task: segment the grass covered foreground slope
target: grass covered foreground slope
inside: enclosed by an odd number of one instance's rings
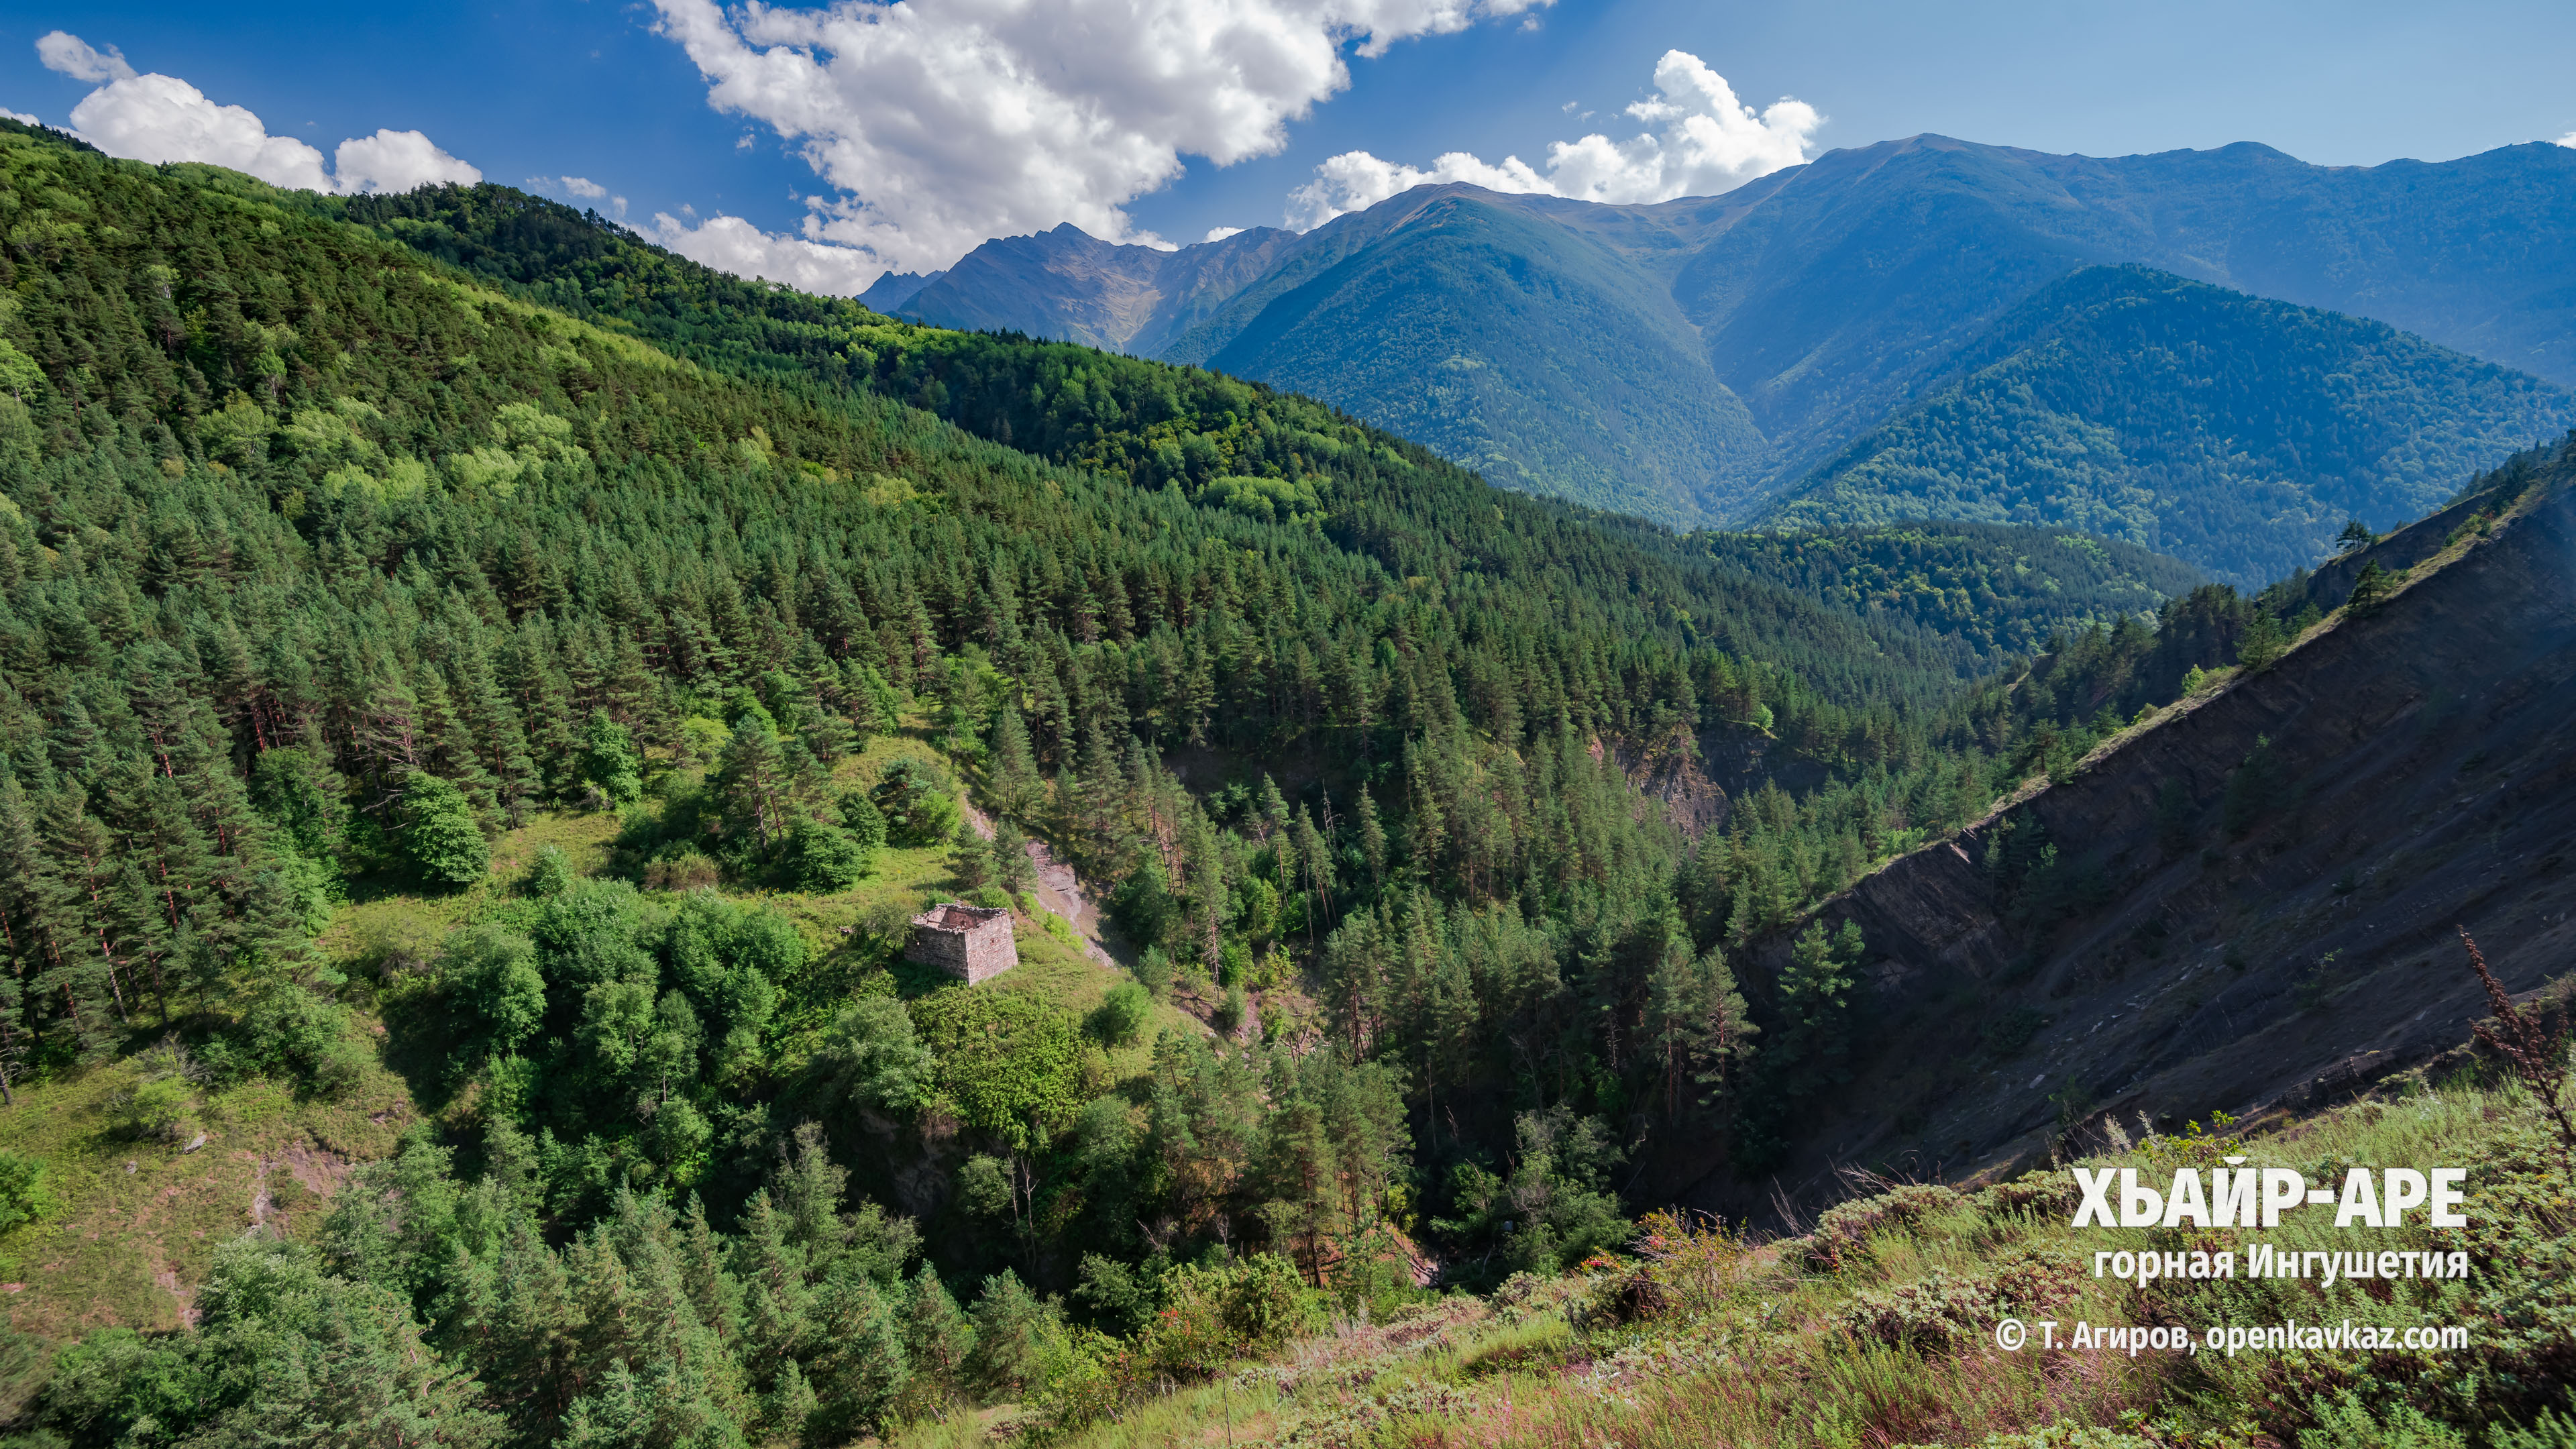
[[[2426,512],[2486,461],[2562,431],[2576,418],[2576,396],[2529,376],[2445,350],[2378,323],[2272,302],[2136,267],[2079,269],[2039,290],[1960,356],[1956,379],[1860,439],[1769,506],[1768,518],[1790,527],[1934,516],[2068,527],[2133,542],[2184,558],[2231,582],[2256,585],[2320,558],[2350,518],[2382,530]]]
[[[1964,1449],[2349,1449],[2353,1446],[2551,1449],[2576,1428],[2568,1412],[2568,1155],[2537,1098],[2494,1062],[2453,1059],[2437,1073],[2390,1078],[2369,1100],[2305,1116],[2210,1124],[2114,1122],[2067,1144],[2067,1163],[2156,1183],[2236,1157],[2332,1183],[2350,1166],[2440,1162],[2466,1168],[2466,1228],[2427,1228],[2420,1208],[2403,1227],[2335,1229],[2317,1212],[2256,1233],[2155,1228],[2067,1229],[2077,1196],[2063,1168],[1980,1186],[1874,1182],[1789,1236],[1733,1235],[1692,1216],[1649,1215],[1629,1242],[1561,1278],[1515,1277],[1491,1294],[1416,1302],[1381,1324],[1323,1311],[1302,1336],[1211,1384],[1144,1390],[1110,1422],[1073,1421],[1052,1404],[1009,1427],[1083,1449],[1141,1449],[1232,1442],[1286,1446],[1648,1446],[1652,1449],[1807,1449],[1820,1445],[1960,1446]],[[2283,1252],[2467,1254],[2468,1278],[2252,1279],[2243,1273],[2247,1244],[2258,1239]],[[2171,1348],[2178,1332],[2337,1329],[2345,1323],[2390,1331],[2465,1329],[2464,1347],[2435,1351],[2331,1345]],[[2093,1253],[2236,1253],[2237,1277],[2136,1282],[2091,1276]],[[900,1449],[993,1442],[995,1427],[958,1418],[889,1436]],[[2030,1327],[2027,1348],[1999,1352],[1992,1331],[2007,1316]],[[2152,1329],[2165,1346],[2129,1353],[2128,1339]]]

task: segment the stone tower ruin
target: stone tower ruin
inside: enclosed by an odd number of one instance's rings
[[[1017,960],[1010,910],[950,902],[940,904],[913,918],[904,958],[919,964],[933,966],[969,983],[981,982],[1015,967]]]

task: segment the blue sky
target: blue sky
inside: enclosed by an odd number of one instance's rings
[[[683,229],[725,212],[766,233],[822,235],[893,264],[920,264],[974,236],[1065,221],[1191,242],[1217,227],[1280,223],[1289,197],[1328,157],[1363,151],[1404,173],[1452,150],[1542,164],[1549,145],[1599,130],[1616,142],[1647,128],[1619,111],[1655,93],[1658,58],[1676,48],[1698,58],[1757,112],[1785,94],[1823,117],[1738,170],[1769,169],[1781,156],[1929,131],[2037,149],[2115,154],[2259,140],[2321,164],[2370,164],[2401,156],[2440,159],[2576,131],[2576,94],[2562,74],[2576,47],[2576,5],[2216,4],[1695,4],[1666,0],[1575,0],[1530,10],[1530,0],[1453,0],[1478,9],[1459,30],[1398,38],[1373,58],[1346,44],[1347,90],[1309,80],[1267,97],[1283,147],[1219,166],[1193,149],[1261,151],[1237,122],[1161,115],[995,175],[992,140],[942,150],[932,137],[895,162],[878,75],[851,69],[841,94],[869,97],[834,160],[819,166],[782,141],[772,122],[711,107],[710,86],[778,38],[703,19],[694,51],[651,5],[582,0],[410,8],[311,4],[0,3],[0,104],[59,125],[100,83],[46,69],[34,41],[58,28],[257,115],[270,134],[306,140],[327,157],[343,138],[412,129],[497,182],[580,175],[627,199],[631,219],[670,213]],[[1310,13],[1300,0],[1078,0],[1086,7],[1161,5],[1189,14]],[[1126,87],[1112,59],[1057,86],[1081,103],[1086,84],[1115,107]],[[1177,180],[1139,183],[1157,145],[1180,156]],[[1742,175],[1704,171],[1662,184],[1714,189]],[[1139,157],[1099,160],[1129,142]]]

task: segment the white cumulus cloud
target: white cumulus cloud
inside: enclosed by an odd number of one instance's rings
[[[645,235],[678,254],[733,275],[786,283],[802,291],[826,295],[852,296],[865,289],[887,268],[864,250],[768,233],[743,218],[719,214],[693,227],[666,213],[656,213]]]
[[[75,106],[69,116],[74,130],[112,156],[151,162],[201,162],[240,170],[283,188],[348,193],[407,190],[435,182],[477,183],[481,171],[437,147],[421,131],[384,129],[340,142],[327,169],[321,151],[293,137],[269,135],[259,117],[243,106],[217,104],[184,80],[160,73],[137,73],[113,47],[103,54],[76,37],[56,30],[37,42],[40,58],[51,68],[79,79],[106,81]]]
[[[1396,42],[1541,8],[1551,0],[896,0],[844,0],[810,11],[751,2],[727,11],[712,0],[655,0],[661,32],[680,44],[708,82],[710,104],[773,127],[838,194],[810,199],[804,239],[862,251],[872,269],[916,271],[945,266],[989,237],[1047,229],[1067,221],[1110,241],[1169,245],[1132,224],[1124,204],[1179,177],[1187,155],[1224,165],[1282,149],[1288,124],[1350,85],[1347,51],[1377,56]]]
[[[440,149],[418,130],[396,131],[380,128],[373,137],[345,139],[334,152],[335,186],[343,192],[402,192],[433,183],[476,184],[483,180],[481,171]]]
[[[2571,132],[2557,139],[2554,144],[2564,147],[2576,148],[2576,130]]]
[[[1201,240],[1206,243],[1213,243],[1241,233],[1246,228],[1226,226],[1219,226],[1210,229]]]
[[[26,125],[35,126],[43,124],[38,117],[31,114],[18,112],[4,107],[0,107],[0,115]]]
[[[36,45],[40,60],[47,68],[84,81],[103,82],[132,78],[137,73],[113,45],[102,53],[79,38],[61,30],[55,30],[38,39]]]
[[[623,220],[627,213],[629,200],[624,196],[611,194],[606,186],[581,176],[530,176],[523,185],[530,191],[559,191],[580,200],[592,202],[607,201],[612,215]]]
[[[1427,168],[1386,161],[1364,150],[1339,154],[1316,167],[1316,180],[1289,193],[1286,224],[1302,231],[1430,182],[1466,182],[1497,191],[1538,193],[1606,203],[1641,203],[1722,192],[1764,174],[1805,161],[1822,116],[1807,103],[1785,97],[1759,112],[1741,102],[1725,79],[1694,55],[1675,49],[1662,55],[1654,74],[1658,95],[1625,108],[1646,129],[1623,141],[1596,132],[1571,142],[1550,143],[1544,173],[1513,155],[1491,164],[1465,151],[1442,154]]]

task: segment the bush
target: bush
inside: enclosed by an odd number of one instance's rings
[[[197,1055],[214,1080],[233,1082],[264,1074],[292,1081],[301,1088],[326,1097],[336,1096],[357,1084],[370,1054],[368,1046],[348,1036],[346,1010],[295,983],[273,964],[254,957],[247,968],[250,979],[239,1020],[204,1043]]]
[[[819,894],[848,890],[873,869],[873,854],[844,828],[809,819],[797,822],[790,837],[787,865],[798,889]]]
[[[535,1034],[547,1010],[546,984],[536,965],[533,944],[526,936],[489,923],[459,928],[443,942],[437,964],[439,983],[460,1012],[479,1024],[495,1053],[508,1054]]]
[[[1169,959],[1159,947],[1149,946],[1143,953],[1133,973],[1136,980],[1151,997],[1159,999],[1168,993],[1173,977],[1173,970]]]
[[[175,1075],[148,1079],[110,1099],[110,1120],[118,1136],[169,1143],[182,1143],[196,1134],[198,1098],[192,1083]]]
[[[1208,1377],[1225,1369],[1233,1358],[1272,1353],[1306,1321],[1312,1303],[1292,1264],[1275,1254],[1264,1253],[1221,1266],[1178,1268],[1164,1280],[1164,1305],[1136,1341],[1137,1368],[1146,1376],[1160,1375],[1184,1380]]]
[[[455,785],[434,775],[415,773],[409,779],[402,805],[404,848],[426,882],[461,887],[482,880],[490,870],[489,850],[470,803]]]
[[[571,888],[579,878],[564,853],[557,847],[550,845],[541,848],[524,884],[525,894],[542,899],[556,896]]]
[[[1064,1329],[1056,1306],[1032,1294],[1007,1267],[986,1281],[972,1313],[974,1344],[964,1367],[970,1380],[996,1396],[1016,1399],[1028,1391],[1042,1387]]]
[[[585,725],[578,765],[581,781],[597,790],[613,808],[635,804],[642,796],[642,758],[627,727],[612,721],[604,711],[594,711]]]
[[[1935,1270],[1921,1280],[1859,1295],[1840,1314],[1836,1326],[1856,1339],[1896,1348],[1938,1353],[1985,1336],[1999,1316],[2048,1309],[2072,1299],[2081,1283],[2081,1266],[2026,1251],[2008,1261],[1993,1275],[1962,1278]]]
[[[2256,744],[2226,782],[2222,812],[2224,829],[2232,837],[2242,838],[2261,817],[2276,807],[2287,792],[2285,769],[2267,735],[2258,737]]]
[[[1998,1183],[1976,1195],[1980,1208],[1991,1221],[2000,1221],[2009,1218],[2058,1218],[2071,1213],[2078,1203],[2077,1189],[2066,1173],[2059,1171],[2034,1171],[2012,1180]]]
[[[888,844],[915,848],[937,844],[951,836],[959,816],[948,780],[936,766],[908,756],[891,762],[869,798],[884,822]]]
[[[842,826],[861,847],[871,852],[887,844],[887,823],[885,817],[865,793],[853,790],[842,794],[838,802]]]
[[[2008,1062],[2021,1053],[2046,1022],[2046,1016],[2031,1007],[2020,1004],[1985,1022],[1980,1033],[1980,1051],[1985,1060],[1997,1063]]]
[[[1137,1040],[1150,1017],[1151,999],[1144,987],[1135,981],[1120,982],[1111,988],[1092,1018],[1092,1028],[1103,1042],[1113,1047],[1127,1045]]]
[[[720,874],[717,862],[692,845],[668,846],[644,867],[643,884],[649,889],[677,892],[693,891],[716,885]]]
[[[1846,1202],[1824,1211],[1802,1250],[1809,1267],[1835,1272],[1864,1256],[1869,1239],[1884,1233],[1907,1230],[1924,1218],[1956,1207],[1964,1201],[1957,1191],[1937,1184],[1907,1185],[1873,1197]]]
[[[0,1234],[43,1215],[45,1204],[44,1163],[36,1157],[10,1149],[0,1149]]]

